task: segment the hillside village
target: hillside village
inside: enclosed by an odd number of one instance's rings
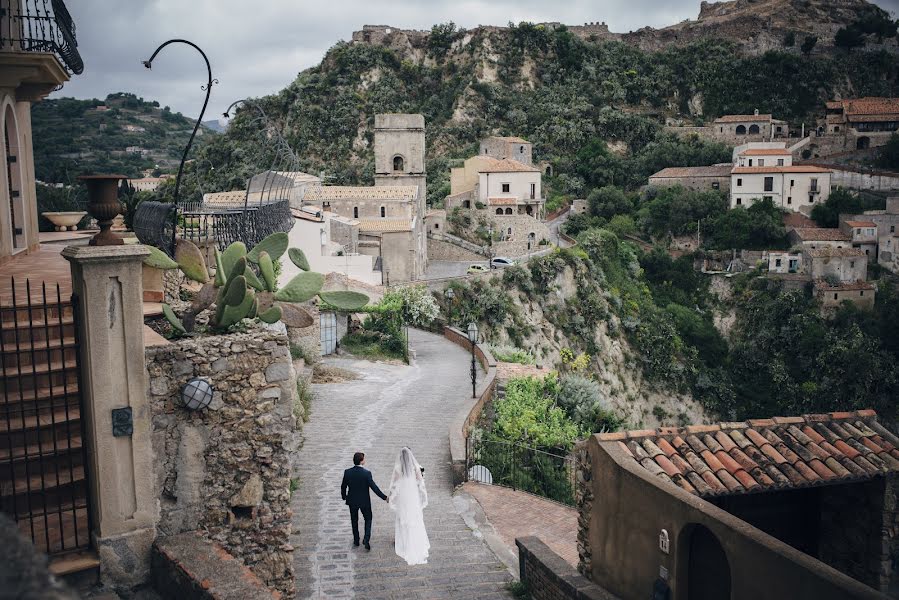
[[[15,0],[0,13],[0,145],[8,168],[0,174],[0,579],[0,599],[452,598],[558,600],[592,598],[870,599],[899,597],[899,99],[899,20],[865,0],[737,0],[700,4],[696,20],[617,33],[603,21],[411,28],[365,24],[274,95],[232,101],[220,126],[204,113],[217,81],[215,47],[178,38],[161,43],[144,68],[171,43],[190,47],[208,61],[204,108],[195,120],[126,91],[91,100],[47,96],[90,68],[79,54],[74,18],[61,0]]]

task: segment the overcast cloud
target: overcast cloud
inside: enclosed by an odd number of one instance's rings
[[[199,85],[205,82],[205,66],[196,51],[184,45],[171,45],[161,52],[149,72],[141,64],[160,43],[172,38],[185,38],[199,45],[209,56],[218,85],[214,87],[206,119],[218,117],[233,100],[276,92],[291,82],[301,70],[317,64],[331,45],[347,39],[364,24],[384,24],[406,29],[429,29],[433,24],[450,21],[468,29],[481,24],[503,25],[511,21],[582,23],[588,21],[605,21],[613,32],[625,32],[645,26],[661,27],[698,16],[699,0],[457,0],[339,0],[311,2],[303,0],[72,0],[66,3],[76,23],[79,47],[86,69],[56,94],[84,98],[103,98],[110,92],[128,91],[194,117],[203,101]],[[878,4],[893,13],[899,6],[899,0],[881,0]]]

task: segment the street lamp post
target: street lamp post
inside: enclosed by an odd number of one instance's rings
[[[195,123],[193,130],[182,155],[175,183],[172,216],[173,225],[172,230],[172,250],[174,251],[176,239],[178,219],[178,206],[180,186],[185,163],[195,137],[201,123],[210,98],[212,85],[218,83],[218,80],[213,78],[210,62],[201,48],[192,42],[182,39],[171,39],[160,45],[153,53],[149,60],[141,61],[147,69],[152,69],[152,62],[163,48],[174,43],[181,43],[191,46],[201,54],[206,64],[208,79],[206,85],[201,86],[201,90],[206,92],[204,102],[200,114]]]
[[[470,322],[467,329],[468,338],[471,344],[471,371],[472,393],[472,397],[475,398],[476,396],[477,371],[475,353],[475,347],[478,337],[478,329],[476,323]]]

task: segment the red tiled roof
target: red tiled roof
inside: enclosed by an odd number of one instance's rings
[[[793,229],[793,233],[802,241],[851,241],[851,237],[840,230],[835,228],[801,227]]]
[[[679,178],[702,177],[729,177],[732,167],[729,163],[725,165],[697,166],[698,167],[669,167],[650,175],[649,179],[660,178]]]
[[[831,169],[810,165],[794,165],[790,166],[774,166],[752,167],[734,167],[731,174],[746,174],[769,173],[831,173]]]
[[[834,102],[831,107],[831,103],[827,103],[827,108],[838,108],[837,104],[842,107],[845,113],[851,116],[868,115],[894,114],[899,113],[899,98],[871,97],[862,97],[864,98],[848,99]]]
[[[876,223],[872,221],[864,221],[848,220],[844,222],[851,227],[859,227],[857,228],[866,227],[876,227]]]
[[[714,123],[752,122],[769,121],[773,120],[771,114],[759,114],[757,115],[725,115],[715,119]]]
[[[478,173],[527,172],[540,172],[540,169],[522,163],[514,160],[506,159],[497,159],[480,155],[480,164],[477,168]]]
[[[787,156],[792,153],[784,148],[763,149],[765,148],[751,148],[741,152],[740,155],[745,156],[756,156],[779,155],[783,155]]]
[[[863,281],[847,282],[843,282],[836,285],[833,285],[824,280],[817,280],[815,283],[815,289],[822,292],[837,291],[847,291],[872,290],[877,289],[873,283]]]
[[[783,215],[783,223],[786,228],[816,228],[818,227],[816,222],[801,213],[791,211]]]
[[[616,444],[649,472],[689,492],[703,497],[809,487],[827,483],[867,480],[886,473],[899,471],[899,439],[879,423],[873,410],[747,420],[743,422],[688,426],[684,428],[668,427],[652,430],[599,434],[599,442],[605,444]]]

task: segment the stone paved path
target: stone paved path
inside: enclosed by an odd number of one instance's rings
[[[518,552],[515,539],[520,537],[533,536],[538,537],[571,566],[577,568],[579,558],[577,548],[578,514],[576,509],[528,493],[497,486],[469,482],[462,485],[462,490],[476,499],[490,524],[517,560]]]
[[[479,537],[472,533],[454,507],[447,430],[450,418],[467,402],[469,354],[439,336],[411,330],[411,346],[418,352],[415,366],[374,363],[336,358],[326,362],[363,374],[362,380],[333,384],[315,385],[310,422],[304,427],[305,440],[297,461],[300,484],[293,497],[294,523],[294,560],[299,598],[350,598],[411,600],[444,598],[489,599],[512,598],[505,588],[512,577]],[[409,445],[425,469],[430,502],[424,515],[432,546],[428,565],[410,567],[393,553],[394,521],[388,505],[373,495],[374,521],[371,552],[353,548],[348,509],[340,497],[339,488],[343,470],[352,465],[353,451],[363,451],[375,481],[386,493],[394,461],[402,445]]]

